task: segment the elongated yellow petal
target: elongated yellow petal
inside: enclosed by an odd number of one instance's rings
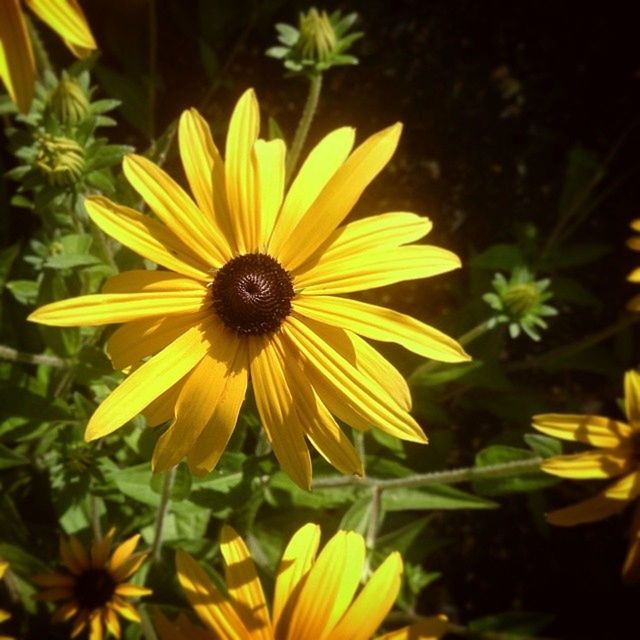
[[[85,16],[77,0],[26,0],[30,8],[57,33],[62,37],[73,53],[79,57],[83,57],[93,50],[97,48],[95,41]]]
[[[91,547],[91,565],[95,568],[104,568],[109,557],[115,533],[115,528],[112,527],[102,539],[95,539]]]
[[[298,595],[292,613],[288,636],[290,640],[301,638],[311,638],[322,640],[330,636],[330,632],[350,605],[362,575],[365,557],[365,545],[362,536],[353,532],[339,531],[327,544],[321,552],[306,578]]]
[[[201,260],[212,267],[219,267],[231,257],[231,250],[227,241],[214,227],[211,222],[177,183],[166,173],[156,165],[142,156],[132,154],[124,157],[123,170],[128,180],[143,198],[154,212],[175,235],[197,253]]]
[[[541,469],[548,473],[561,477],[581,479],[588,478],[599,478],[614,477],[627,472],[632,468],[633,464],[628,450],[597,450],[573,455],[554,456],[545,460],[541,463]]]
[[[299,529],[291,538],[282,556],[277,572],[273,603],[273,624],[276,631],[275,635],[277,638],[286,637],[290,616],[296,601],[298,593],[315,560],[320,541],[321,532],[319,525],[308,523]]]
[[[387,557],[374,573],[331,633],[331,640],[370,640],[393,606],[400,590],[403,565],[400,553],[394,552]]]
[[[77,575],[86,569],[86,564],[82,564],[82,558],[77,557],[68,540],[61,536],[59,542],[59,552],[62,560],[71,573]]]
[[[638,267],[634,269],[627,275],[627,281],[632,282],[636,283],[640,282],[640,267]]]
[[[432,227],[432,223],[429,219],[410,212],[390,212],[355,221],[340,227],[333,232],[319,250],[297,269],[296,273],[303,274],[317,265],[319,258],[325,265],[359,256],[366,252],[374,252],[393,248],[416,241],[428,234]]]
[[[217,404],[224,389],[227,376],[235,374],[242,365],[237,358],[241,342],[220,323],[214,323],[209,340],[215,347],[210,350],[195,367],[186,381],[178,397],[175,412],[175,418],[169,428],[158,440],[153,454],[152,465],[155,472],[165,471],[176,465],[192,448],[205,427],[213,418]]]
[[[232,224],[235,235],[235,244],[240,253],[249,253],[257,251],[261,226],[258,207],[253,148],[258,136],[260,124],[258,103],[253,89],[248,89],[240,98],[233,112],[229,125],[226,142],[225,175],[226,190]]]
[[[418,424],[390,398],[386,392],[373,381],[356,368],[342,353],[352,352],[352,345],[344,332],[307,319],[303,321],[293,314],[288,319],[285,327],[287,336],[303,355],[309,366],[317,370],[318,374],[331,386],[334,396],[344,403],[350,406],[366,420],[370,420],[371,424],[397,437],[416,442],[423,443],[427,440]]]
[[[157,291],[133,294],[95,294],[73,298],[43,306],[31,313],[27,319],[31,321],[52,326],[96,326],[114,323],[124,323],[150,317],[184,314],[193,314],[202,310],[207,301],[202,294],[194,290],[178,292]]]
[[[209,310],[201,313],[162,317],[160,318],[147,318],[127,323],[118,328],[110,337],[106,346],[106,351],[114,367],[121,370],[137,364],[145,358],[154,354],[161,350],[191,327],[197,325],[210,315]]]
[[[628,419],[636,429],[640,429],[640,374],[633,370],[625,372],[624,382],[625,396],[625,408]]]
[[[108,567],[109,571],[113,574],[119,571],[132,555],[136,548],[140,539],[140,534],[135,534],[117,546],[109,561]]]
[[[201,296],[207,295],[207,288],[203,283],[169,271],[155,271],[142,269],[122,272],[107,279],[102,288],[102,292],[106,294],[131,294],[141,292],[191,292]]]
[[[546,434],[557,438],[582,442],[598,447],[611,448],[619,446],[629,438],[631,431],[629,425],[601,416],[564,414],[541,414],[533,417],[533,427]]]
[[[34,85],[36,78],[36,71],[34,57],[25,22],[19,4],[19,0],[1,0],[0,5],[0,78],[3,82],[12,100],[22,113],[27,113],[30,108],[34,93]]]
[[[355,137],[355,130],[350,127],[344,127],[333,131],[324,137],[311,151],[302,165],[289,190],[278,218],[269,245],[269,252],[277,257],[283,244],[287,240],[301,219],[329,181],[344,162],[352,149]]]
[[[280,138],[271,141],[257,140],[254,147],[257,196],[257,205],[259,209],[260,231],[258,246],[261,251],[266,252],[269,239],[273,230],[276,219],[281,207],[284,193],[285,175],[285,162],[286,146]]]
[[[609,499],[602,492],[593,497],[570,506],[552,512],[547,515],[548,522],[554,525],[561,526],[571,526],[598,521],[606,518],[620,511],[628,504],[624,500]]]
[[[278,335],[267,337],[250,337],[251,377],[256,403],[265,433],[282,468],[302,488],[309,489],[311,482],[311,463],[308,449],[304,439],[304,434],[294,409],[294,400],[286,380],[282,360],[276,346],[279,342]]]
[[[217,636],[226,640],[250,640],[251,634],[245,627],[242,619],[234,607],[227,601],[213,584],[207,575],[190,555],[181,550],[176,551],[176,563],[179,581],[186,596],[198,616],[207,627],[215,632]]]
[[[234,364],[225,379],[213,416],[203,429],[195,444],[188,453],[187,460],[191,472],[195,474],[202,474],[212,470],[216,465],[222,454],[235,428],[240,410],[245,397],[248,381],[249,360],[247,346],[239,340],[238,350]]]
[[[123,381],[99,406],[90,419],[85,432],[85,440],[90,441],[108,434],[118,429],[194,368],[211,346],[205,334],[210,328],[209,322],[201,325],[193,327],[146,362]]]
[[[222,529],[220,539],[220,550],[225,562],[225,580],[229,596],[233,599],[236,611],[241,612],[245,626],[252,632],[252,637],[267,640],[273,639],[269,612],[262,586],[248,548],[240,536],[230,527],[225,525]]]
[[[116,586],[115,592],[119,595],[126,597],[140,597],[154,593],[151,589],[141,586],[129,583],[122,583]]]
[[[114,610],[108,607],[105,609],[103,609],[103,620],[107,630],[110,633],[119,640],[121,636],[121,628],[120,623],[116,614]]]
[[[171,420],[175,417],[175,407],[180,393],[184,384],[189,377],[189,373],[183,378],[157,398],[141,411],[149,427],[155,427]]]
[[[389,249],[378,249],[335,259],[320,254],[317,262],[310,261],[310,268],[303,273],[294,274],[295,289],[307,294],[332,294],[356,291],[384,286],[401,281],[425,278],[444,273],[460,267],[460,260],[455,254],[442,248],[426,245],[412,245]]]
[[[205,262],[172,232],[161,223],[148,216],[127,207],[116,204],[101,196],[93,196],[85,200],[85,206],[92,220],[106,233],[141,256],[167,268],[197,280],[212,281],[211,265]]]
[[[128,620],[136,623],[140,623],[141,619],[139,614],[135,608],[128,602],[117,596],[113,596],[111,605],[114,610]]]
[[[73,576],[66,574],[50,573],[52,574],[38,574],[31,577],[31,581],[35,584],[42,587],[73,587],[76,580]],[[2,577],[2,573],[0,573],[0,577]]]
[[[376,640],[439,640],[447,631],[449,626],[447,617],[442,614],[436,616],[425,618],[409,626],[378,636]]]
[[[363,191],[388,162],[397,146],[402,126],[399,123],[375,134],[362,143],[349,157],[328,182],[294,229],[285,240],[278,252],[277,257],[286,269],[294,270],[306,260],[321,245],[342,222],[360,197]]]
[[[345,329],[365,337],[386,342],[394,342],[424,357],[444,362],[459,362],[471,359],[457,342],[443,333],[407,315],[385,308],[354,300],[329,296],[298,296],[293,302],[293,306],[296,311],[308,318]]]
[[[607,488],[604,492],[605,497],[619,500],[630,501],[634,499],[640,495],[640,470],[635,470],[634,472],[630,473]]]

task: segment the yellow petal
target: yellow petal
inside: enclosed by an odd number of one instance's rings
[[[141,269],[122,272],[108,278],[102,287],[101,292],[107,294],[125,294],[143,292],[191,292],[204,297],[207,293],[207,287],[200,282],[169,271],[159,270],[158,271]]]
[[[121,628],[120,623],[116,614],[114,610],[108,607],[103,609],[103,613],[104,623],[108,631],[118,639],[121,637]]]
[[[262,586],[249,551],[241,537],[230,527],[225,525],[222,529],[220,539],[220,550],[225,562],[225,580],[229,596],[234,600],[236,610],[241,611],[244,624],[252,633],[252,637],[272,640],[273,636],[271,629],[270,616]]]
[[[73,601],[62,604],[60,607],[51,618],[52,622],[57,623],[65,622],[69,620],[76,615],[79,611],[79,605]]]
[[[133,554],[137,546],[141,536],[139,534],[135,534],[117,546],[108,563],[108,570],[112,575],[120,571],[125,564]]]
[[[129,583],[122,583],[116,586],[115,592],[119,595],[126,597],[140,597],[152,594],[153,592],[151,589],[141,586]]]
[[[3,82],[13,102],[17,105],[20,112],[25,113],[29,111],[33,97],[36,78],[36,71],[34,57],[24,18],[21,11],[18,0],[1,0],[0,5],[0,78]]]
[[[100,614],[100,610],[95,610],[90,614],[89,623],[89,640],[103,640],[104,636],[104,632],[102,619]]]
[[[283,470],[302,488],[309,489],[311,482],[311,463],[308,449],[304,439],[303,431],[295,413],[292,395],[286,380],[281,356],[275,345],[279,342],[278,334],[267,337],[250,337],[251,375],[252,385],[258,410],[265,433]]]
[[[640,495],[640,471],[635,471],[627,475],[610,486],[604,491],[604,495],[609,498],[618,500],[631,501]]]
[[[570,506],[552,512],[547,515],[548,522],[554,525],[561,526],[571,526],[598,521],[606,518],[620,511],[628,504],[622,500],[608,499],[602,492],[593,497]]]
[[[231,256],[230,244],[216,230],[206,216],[176,182],[165,172],[149,160],[141,156],[130,154],[124,158],[123,169],[127,179],[155,213],[173,233],[196,253],[202,261],[214,267],[222,266]]]
[[[119,294],[95,294],[77,297],[43,306],[31,313],[27,319],[30,321],[52,326],[96,326],[113,323],[124,323],[150,317],[184,314],[193,314],[201,311],[208,301],[201,291],[193,290],[171,292],[161,291],[154,291],[143,293]]]
[[[393,248],[416,241],[428,234],[432,227],[432,223],[428,218],[407,212],[390,212],[355,221],[340,227],[333,232],[315,255],[297,269],[296,272],[302,274],[316,265],[319,257],[326,264],[348,259],[366,252]]]
[[[599,478],[614,477],[629,471],[633,464],[628,451],[622,450],[597,450],[571,455],[555,456],[544,460],[541,464],[541,469],[546,472],[560,477],[580,479],[589,478]]]
[[[91,546],[91,566],[95,568],[103,568],[106,564],[109,557],[115,533],[115,528],[112,527],[103,538],[94,540]]]
[[[541,414],[533,417],[533,427],[546,434],[557,438],[582,442],[598,447],[611,448],[619,446],[629,438],[631,431],[629,425],[601,416],[564,414]]]
[[[387,249],[381,248],[337,259],[329,258],[319,252],[319,258],[308,263],[309,267],[302,273],[294,274],[295,289],[307,294],[332,294],[356,291],[384,286],[402,281],[425,278],[444,273],[460,267],[460,259],[453,253],[444,249],[428,245],[412,245]]]
[[[384,562],[377,569],[331,633],[331,640],[370,640],[393,606],[400,589],[403,565],[400,553],[394,552],[388,556]]]
[[[291,612],[301,586],[315,560],[320,541],[321,531],[319,525],[308,523],[299,529],[291,538],[282,556],[277,572],[273,602],[273,625],[276,630],[275,637],[286,637],[284,630],[288,628]]]
[[[146,215],[127,207],[116,204],[105,198],[93,195],[85,200],[85,206],[91,218],[104,232],[140,255],[160,265],[189,277],[206,282],[212,280],[211,265],[204,261],[183,242],[176,237],[166,226]]]
[[[106,345],[106,351],[114,367],[121,370],[137,364],[147,357],[153,355],[165,347],[192,326],[197,325],[210,315],[209,311],[199,313],[157,318],[153,317],[127,323],[118,328],[110,337]]]
[[[640,237],[633,237],[628,239],[626,243],[628,247],[629,248],[635,251],[640,251]]]
[[[636,283],[640,282],[640,267],[637,267],[628,274],[627,279],[628,281]]]
[[[198,475],[210,471],[215,467],[223,452],[234,430],[242,404],[245,398],[248,381],[248,350],[243,342],[239,340],[239,350],[236,358],[236,364],[226,377],[212,418],[204,427],[194,446],[188,453],[187,460],[191,472]]]
[[[441,615],[425,618],[411,625],[382,635],[377,637],[377,640],[438,640],[448,631],[448,620],[446,616],[442,614]]]
[[[227,601],[213,584],[207,575],[190,555],[181,550],[176,551],[176,563],[179,581],[186,596],[198,616],[207,627],[226,640],[250,640],[251,636],[239,614],[231,604]]]
[[[303,216],[339,168],[344,162],[352,149],[355,137],[355,130],[350,127],[344,127],[333,131],[327,135],[314,147],[305,160],[287,193],[282,209],[276,223],[269,245],[269,254],[278,256],[282,246],[287,240]]]
[[[50,27],[60,35],[74,53],[83,52],[87,53],[97,48],[95,41],[85,16],[77,0],[26,0],[29,7]]]
[[[128,602],[122,599],[117,596],[113,596],[111,605],[115,611],[128,620],[136,623],[140,623],[141,619],[139,614],[135,608]]]
[[[36,599],[42,601],[54,601],[68,599],[72,598],[74,594],[73,588],[66,588],[60,587],[58,588],[53,588],[45,590],[39,593],[35,597]]]
[[[69,571],[75,575],[80,574],[87,567],[81,562],[81,558],[76,557],[74,551],[71,547],[70,542],[61,536],[59,542],[59,546],[60,556],[63,562],[69,570]]]
[[[635,231],[640,232],[640,218],[633,220],[630,224],[630,228],[634,230]]]
[[[193,447],[205,427],[214,417],[217,404],[225,387],[225,382],[228,376],[236,373],[246,364],[238,357],[240,352],[240,340],[221,324],[217,322],[212,325],[210,344],[214,345],[197,364],[185,382],[176,403],[174,420],[167,430],[158,440],[153,454],[152,465],[155,472],[165,471],[176,465]]]
[[[53,573],[49,574],[38,574],[31,577],[31,581],[37,585],[43,587],[71,587],[75,584],[76,578],[68,574]]]
[[[632,423],[638,423],[636,428],[640,427],[640,374],[634,370],[630,370],[625,373],[624,381],[625,397],[625,409],[628,420]]]
[[[276,256],[287,270],[294,270],[306,260],[321,245],[342,222],[360,197],[363,191],[388,162],[397,146],[402,126],[398,123],[371,136],[356,149],[327,183],[296,226],[283,243]]]
[[[350,299],[328,296],[297,296],[293,302],[293,309],[308,318],[348,330],[367,338],[387,342],[394,342],[424,357],[444,362],[459,362],[471,359],[459,343],[436,329],[409,316],[389,309]]]
[[[635,312],[640,311],[640,294],[639,294],[630,299],[626,306],[627,309]]]
[[[85,432],[85,439],[89,441],[107,435],[122,426],[195,367],[208,351],[209,343],[204,334],[209,327],[208,323],[193,327],[142,365],[123,381],[100,405],[90,419]]]
[[[285,161],[286,147],[282,139],[275,139],[271,141],[257,140],[254,147],[257,196],[257,208],[259,209],[260,233],[258,244],[260,251],[266,252],[268,243],[270,237],[283,200],[285,177]]]
[[[353,532],[339,531],[327,544],[321,552],[306,578],[298,595],[292,612],[288,638],[312,638],[320,640],[326,638],[347,609],[352,600],[362,575],[365,557],[365,543],[361,535]]]
[[[378,428],[396,437],[422,443],[426,442],[426,438],[418,424],[390,398],[384,390],[360,371],[343,355],[352,352],[352,346],[345,332],[308,320],[302,321],[292,314],[285,325],[287,335],[310,365],[331,387],[334,395],[339,401],[349,405],[366,420]]]
[[[141,412],[144,417],[149,427],[155,427],[160,425],[173,419],[175,415],[175,406],[181,390],[189,375],[188,374],[151,403]]]
[[[226,192],[229,206],[231,220],[235,235],[236,245],[240,253],[257,252],[260,232],[260,225],[253,155],[253,146],[257,139],[260,125],[258,104],[253,89],[248,89],[240,98],[233,112],[229,125],[226,142],[225,173]]]
[[[629,583],[636,583],[640,581],[640,503],[635,509],[630,528],[629,535],[630,541],[629,546],[622,570],[623,580]]]

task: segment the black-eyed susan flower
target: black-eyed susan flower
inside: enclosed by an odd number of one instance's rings
[[[627,242],[627,246],[634,251],[640,251],[640,236],[632,236]],[[629,301],[627,308],[632,311],[640,311],[640,294],[638,294]],[[633,270],[628,276],[628,281],[635,283],[640,283],[640,267]],[[640,232],[640,219],[636,219],[631,222],[631,229],[636,232]]]
[[[587,452],[550,457],[540,465],[545,472],[561,477],[577,479],[616,479],[606,489],[595,496],[571,506],[554,511],[546,517],[554,525],[569,526],[601,520],[620,511],[640,495],[640,375],[635,371],[627,371],[624,381],[624,401],[627,423],[602,416],[586,415],[544,414],[533,417],[533,426],[541,432],[559,438],[591,444],[595,449]],[[631,533],[631,543],[623,569],[623,575],[630,580],[640,579],[640,504],[632,520]]]
[[[45,589],[36,598],[46,601],[63,601],[60,607],[51,618],[55,624],[72,620],[71,637],[76,638],[87,627],[90,640],[102,640],[106,633],[121,638],[121,628],[118,615],[133,622],[140,622],[140,617],[135,608],[124,598],[145,596],[151,593],[150,589],[127,582],[138,570],[146,558],[146,553],[134,553],[140,536],[134,535],[112,550],[114,530],[111,530],[103,539],[94,541],[89,552],[84,548],[75,536],[60,539],[60,555],[65,567],[62,571],[34,576],[33,581]]]
[[[183,615],[172,623],[160,613],[156,618],[156,627],[161,640],[176,640],[187,637],[199,640],[234,639],[290,640],[308,638],[323,640],[367,640],[373,637],[393,605],[400,589],[403,564],[398,552],[391,553],[371,576],[364,586],[360,588],[365,562],[365,543],[362,536],[353,532],[340,531],[330,539],[319,554],[320,527],[308,523],[295,533],[285,550],[277,572],[272,607],[267,606],[264,592],[248,549],[237,533],[227,526],[222,529],[220,547],[225,565],[226,596],[222,594],[195,560],[182,550],[177,552],[176,559],[179,581],[190,603],[205,628],[198,628]],[[416,625],[377,637],[383,639],[438,638],[447,630],[446,616],[424,619]]]
[[[460,266],[457,255],[436,246],[412,244],[430,231],[430,220],[412,213],[392,212],[343,225],[344,220],[369,183],[392,157],[402,129],[398,123],[368,138],[352,152],[354,129],[344,127],[328,134],[311,152],[285,195],[285,147],[282,140],[258,140],[259,115],[256,97],[251,89],[241,97],[230,121],[224,163],[204,119],[193,109],[182,114],[179,129],[179,149],[195,202],[171,177],[147,159],[133,154],[124,159],[124,172],[159,220],[97,196],[85,202],[92,220],[112,237],[169,270],[124,272],[108,280],[101,293],[46,305],[29,316],[32,321],[59,326],[126,323],[111,336],[107,349],[115,367],[133,372],[98,408],[87,425],[86,440],[105,437],[142,411],[152,426],[171,420],[168,430],[159,438],[152,458],[155,470],[167,470],[186,456],[192,472],[204,472],[214,468],[234,428],[250,377],[265,433],[282,467],[302,487],[310,486],[311,464],[305,436],[332,465],[347,474],[361,474],[362,466],[355,449],[333,416],[363,431],[373,426],[408,441],[426,442],[423,431],[409,413],[411,402],[408,386],[399,372],[362,338],[395,342],[425,357],[452,363],[469,358],[457,341],[407,315],[339,295],[446,272]]]
[[[11,98],[21,112],[28,112],[33,98],[36,73],[34,54],[20,0],[1,0],[0,5],[0,76]],[[61,36],[67,47],[78,57],[84,57],[97,47],[84,13],[76,0],[24,0],[24,4],[28,5],[35,14],[57,33]]]
[[[11,615],[7,610],[0,609],[0,624],[10,619]],[[0,560],[0,580],[3,578],[5,573],[9,566],[7,562]],[[4,635],[0,635],[0,640],[13,640],[13,638]]]

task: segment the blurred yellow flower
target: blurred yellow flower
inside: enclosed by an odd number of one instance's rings
[[[310,638],[321,640],[367,640],[373,636],[391,609],[399,592],[403,565],[400,555],[396,552],[389,555],[357,593],[365,564],[365,542],[360,534],[341,531],[331,538],[319,554],[320,528],[314,524],[307,524],[293,535],[284,553],[277,573],[272,608],[268,607],[262,587],[248,549],[236,532],[228,526],[222,528],[220,547],[225,564],[226,595],[222,594],[195,560],[185,552],[178,550],[176,558],[179,581],[188,599],[205,628],[197,627],[182,614],[174,623],[158,612],[155,621],[160,640],[180,640],[187,637],[196,640],[232,639],[291,640]],[[445,615],[424,619],[417,624],[377,637],[383,640],[436,639],[445,633],[448,624]]]
[[[629,301],[627,308],[632,311],[640,311],[640,294],[638,294]],[[640,251],[640,236],[633,236],[627,242],[627,246],[634,251]],[[628,276],[628,281],[636,283],[640,283],[640,267],[636,267]],[[640,232],[640,219],[636,219],[631,222],[631,229],[636,232]]]
[[[0,76],[11,98],[22,113],[28,112],[34,95],[34,85],[36,78],[36,68],[32,46],[20,0],[1,0],[0,5]],[[84,57],[97,47],[83,12],[77,0],[24,0],[34,13],[61,36],[68,48],[78,57]]]
[[[74,619],[71,631],[71,638],[77,637],[84,629],[89,628],[89,640],[102,640],[106,632],[112,634],[117,638],[121,638],[121,628],[117,614],[133,622],[140,622],[140,617],[135,608],[123,598],[145,596],[151,593],[150,589],[126,582],[140,567],[146,558],[146,553],[134,553],[140,537],[135,535],[123,542],[111,553],[115,530],[112,529],[103,539],[94,541],[88,553],[73,535],[67,540],[60,538],[60,554],[65,567],[64,571],[34,576],[32,581],[45,589],[36,598],[45,601],[65,601],[52,617],[53,622],[59,623]]]
[[[124,159],[124,174],[163,223],[101,197],[90,197],[85,204],[93,221],[118,241],[170,270],[124,272],[108,280],[101,293],[50,304],[30,314],[31,321],[57,326],[127,323],[113,334],[106,347],[115,367],[134,371],[95,411],[84,434],[88,441],[110,434],[142,411],[151,426],[171,420],[170,428],[159,438],[152,458],[155,471],[167,470],[186,456],[192,472],[203,473],[214,468],[233,431],[250,377],[265,433],[282,467],[302,488],[311,486],[311,462],[305,438],[335,467],[346,474],[363,473],[356,450],[333,416],[360,430],[376,427],[396,437],[415,442],[427,442],[421,428],[410,415],[411,397],[403,376],[361,337],[397,343],[423,356],[453,363],[470,358],[456,341],[405,314],[336,295],[439,274],[461,266],[457,255],[433,245],[406,245],[423,237],[432,228],[429,220],[412,213],[388,213],[340,226],[370,181],[384,168],[398,144],[401,128],[398,123],[370,137],[351,153],[355,131],[346,127],[331,132],[312,151],[285,196],[285,147],[282,140],[258,140],[259,110],[253,90],[246,91],[237,104],[228,130],[225,163],[215,146],[208,125],[194,109],[183,113],[179,128],[179,146],[185,172],[197,203],[162,170],[143,156],[131,155]]]
[[[9,612],[2,609],[0,609],[0,623],[4,622],[12,617]],[[0,579],[2,579],[8,567],[8,562],[0,560]],[[14,639],[8,636],[0,635],[0,640],[12,640]]]
[[[618,478],[615,482],[594,497],[548,514],[547,519],[554,525],[569,526],[601,520],[620,511],[640,495],[640,375],[635,371],[627,371],[624,381],[626,423],[602,416],[586,415],[548,414],[534,416],[533,425],[537,430],[554,437],[586,443],[596,447],[591,451],[570,455],[553,456],[542,463],[541,468],[549,474],[566,478],[583,479]],[[640,580],[640,504],[632,518],[631,543],[623,571],[626,580]]]

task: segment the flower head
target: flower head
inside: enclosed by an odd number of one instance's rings
[[[398,552],[391,553],[357,593],[365,564],[365,542],[360,534],[340,530],[319,553],[320,527],[308,523],[294,534],[284,552],[276,577],[273,604],[269,607],[248,548],[235,531],[227,526],[223,527],[220,546],[225,565],[227,595],[222,594],[195,560],[187,553],[178,550],[176,557],[178,577],[185,594],[206,629],[198,628],[183,615],[173,624],[160,614],[155,620],[161,640],[175,640],[186,637],[202,640],[217,638],[260,638],[264,640],[284,640],[304,638],[367,640],[373,636],[394,604],[401,585],[402,561]],[[411,635],[408,628],[379,637],[388,640],[392,638],[439,638],[446,630],[447,624],[444,615],[419,622],[421,634]]]
[[[251,89],[242,96],[230,121],[224,162],[205,122],[195,110],[186,111],[180,119],[179,148],[195,202],[169,175],[144,157],[131,155],[124,159],[124,173],[160,220],[97,196],[85,203],[92,220],[112,237],[169,270],[124,272],[108,280],[101,293],[49,304],[30,315],[32,321],[59,326],[125,323],[111,337],[106,348],[116,368],[134,371],[95,411],[84,434],[88,441],[112,433],[142,411],[150,424],[172,423],[158,440],[152,460],[156,470],[167,470],[186,456],[192,472],[202,473],[215,467],[233,431],[250,378],[265,433],[282,467],[300,486],[310,487],[311,465],[305,437],[335,467],[347,474],[363,473],[356,450],[334,417],[357,429],[377,428],[408,441],[426,442],[423,431],[409,413],[412,401],[404,377],[362,338],[395,342],[422,356],[452,363],[469,359],[460,345],[443,333],[402,313],[338,295],[451,271],[461,265],[457,255],[435,246],[411,244],[430,232],[431,221],[412,213],[392,212],[346,224],[342,223],[368,184],[390,160],[400,137],[399,124],[373,135],[353,151],[354,130],[344,127],[329,134],[313,149],[285,194],[285,147],[282,140],[258,140],[259,116],[256,98]]]
[[[28,32],[26,20],[22,10],[20,0],[1,0],[0,5],[0,76],[11,98],[21,112],[25,113],[29,111],[34,92],[34,85],[36,78],[36,69],[33,51]],[[83,12],[77,0],[25,0],[25,2],[39,18],[60,35],[69,49],[78,57],[84,57],[97,47]]]
[[[616,479],[611,485],[595,496],[571,506],[552,512],[547,516],[550,523],[561,526],[571,526],[603,519],[618,512],[640,496],[640,374],[629,370],[625,375],[625,410],[627,423],[602,416],[586,415],[546,414],[534,416],[532,426],[544,433],[559,438],[581,442],[592,445],[594,450],[576,454],[550,457],[541,464],[541,468],[548,473],[561,477],[577,479]],[[638,505],[632,524],[632,541],[623,572],[627,579],[640,579],[640,505]]]
[[[640,236],[633,236],[627,242],[627,246],[634,251],[640,251]],[[636,295],[628,303],[627,308],[632,311],[640,311],[640,295]],[[627,279],[631,282],[636,283],[640,282],[640,267],[638,267],[629,274]],[[640,232],[640,219],[632,220],[631,229],[636,232]]]
[[[33,581],[45,589],[36,597],[45,601],[64,601],[53,617],[54,622],[63,622],[73,619],[71,637],[75,638],[88,626],[90,640],[102,640],[105,630],[120,639],[121,629],[117,614],[131,621],[141,622],[137,611],[125,598],[143,596],[151,593],[150,589],[126,582],[140,568],[146,557],[145,553],[133,553],[141,536],[135,535],[122,543],[111,553],[114,534],[113,528],[103,539],[94,541],[89,552],[83,548],[80,542],[73,535],[67,540],[60,538],[60,554],[65,568],[59,572],[34,576]]]

